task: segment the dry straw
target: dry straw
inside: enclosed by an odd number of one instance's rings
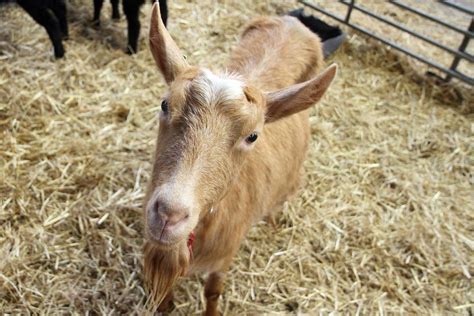
[[[472,314],[474,310],[473,276],[474,272],[474,130],[472,89],[456,83],[443,87],[423,79],[419,65],[351,31],[345,44],[331,60],[340,65],[339,77],[323,101],[312,110],[312,143],[306,164],[305,183],[300,194],[286,205],[277,222],[276,230],[262,222],[250,231],[231,269],[220,309],[227,313],[336,314]],[[66,44],[67,58],[53,63],[51,48],[44,31],[14,5],[0,7],[0,227],[0,312],[18,314],[142,314],[146,299],[142,276],[142,201],[149,172],[157,125],[156,114],[165,88],[142,37],[139,54],[130,58],[121,52],[125,42],[125,21],[115,24],[109,21],[108,4],[104,10],[102,30],[90,28],[91,1],[75,0],[70,4],[71,38]],[[170,1],[170,30],[191,64],[222,66],[244,23],[257,14],[280,14],[296,6],[293,1],[206,1]],[[175,312],[186,315],[203,311],[203,280],[192,276],[178,286]],[[142,31],[148,27],[149,4],[142,9]],[[376,9],[391,14],[394,6],[380,3]],[[402,14],[396,14],[397,20],[410,20]],[[429,50],[417,42],[416,49]],[[442,37],[443,33],[433,32],[431,36]]]

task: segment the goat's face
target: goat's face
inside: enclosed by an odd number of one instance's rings
[[[151,51],[158,67],[169,85],[169,91],[162,101],[162,109],[151,184],[146,201],[145,214],[147,237],[157,244],[165,247],[174,245],[186,238],[197,224],[201,216],[210,210],[224,195],[254,146],[258,146],[258,137],[263,125],[308,108],[320,99],[335,76],[336,66],[331,67],[319,76],[311,80],[274,92],[264,93],[246,84],[238,76],[213,74],[210,70],[190,67],[162,23],[159,14],[158,4],[154,3],[152,15],[150,33],[150,43]]]
[[[206,69],[198,69],[189,67],[171,82],[169,91],[162,100],[159,118],[159,129],[152,180],[149,197],[146,206],[146,219],[149,238],[162,245],[171,245],[187,237],[197,224],[201,215],[212,210],[214,205],[225,195],[227,189],[255,144],[264,124],[264,107],[262,94],[255,89],[248,87],[236,77],[225,75],[219,76]]]

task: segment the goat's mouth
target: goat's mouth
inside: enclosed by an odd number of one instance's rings
[[[165,222],[159,222],[157,223],[148,223],[146,230],[146,239],[151,242],[157,246],[164,248],[171,248],[183,240],[187,240],[188,237],[192,230],[187,229],[186,225],[180,225],[176,227]]]

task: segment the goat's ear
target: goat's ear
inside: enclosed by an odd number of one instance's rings
[[[273,92],[267,93],[266,96],[267,110],[265,122],[268,123],[290,115],[307,109],[320,100],[323,95],[326,91],[335,77],[337,70],[337,66],[333,64],[318,76],[310,80]]]
[[[188,65],[181,52],[164,25],[162,21],[158,1],[153,4],[149,37],[150,49],[157,65],[168,84],[170,84]]]

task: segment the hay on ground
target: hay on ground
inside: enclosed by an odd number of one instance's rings
[[[350,30],[347,42],[331,60],[340,65],[338,78],[325,99],[312,110],[312,142],[306,165],[305,184],[300,194],[288,203],[279,217],[276,231],[263,222],[251,230],[231,268],[220,308],[226,314],[258,313],[423,314],[473,314],[474,308],[473,276],[474,272],[474,131],[472,90],[455,82],[442,88],[422,78],[408,59]],[[0,9],[0,310],[5,313],[142,314],[146,298],[142,278],[142,205],[157,128],[156,115],[165,86],[154,65],[142,35],[139,54],[130,58],[121,51],[125,43],[125,22],[111,23],[106,5],[101,31],[89,27],[92,3],[85,0],[73,1],[70,12],[71,30],[66,59],[55,62],[44,30],[13,4]],[[284,4],[277,0],[253,1],[170,1],[170,31],[193,65],[222,67],[244,24],[255,15],[282,13],[297,6],[294,2]],[[175,312],[186,315],[203,311],[203,281],[201,277],[190,277],[178,286]],[[148,27],[149,4],[142,9],[142,31]],[[380,4],[380,10],[393,10],[389,4]]]

